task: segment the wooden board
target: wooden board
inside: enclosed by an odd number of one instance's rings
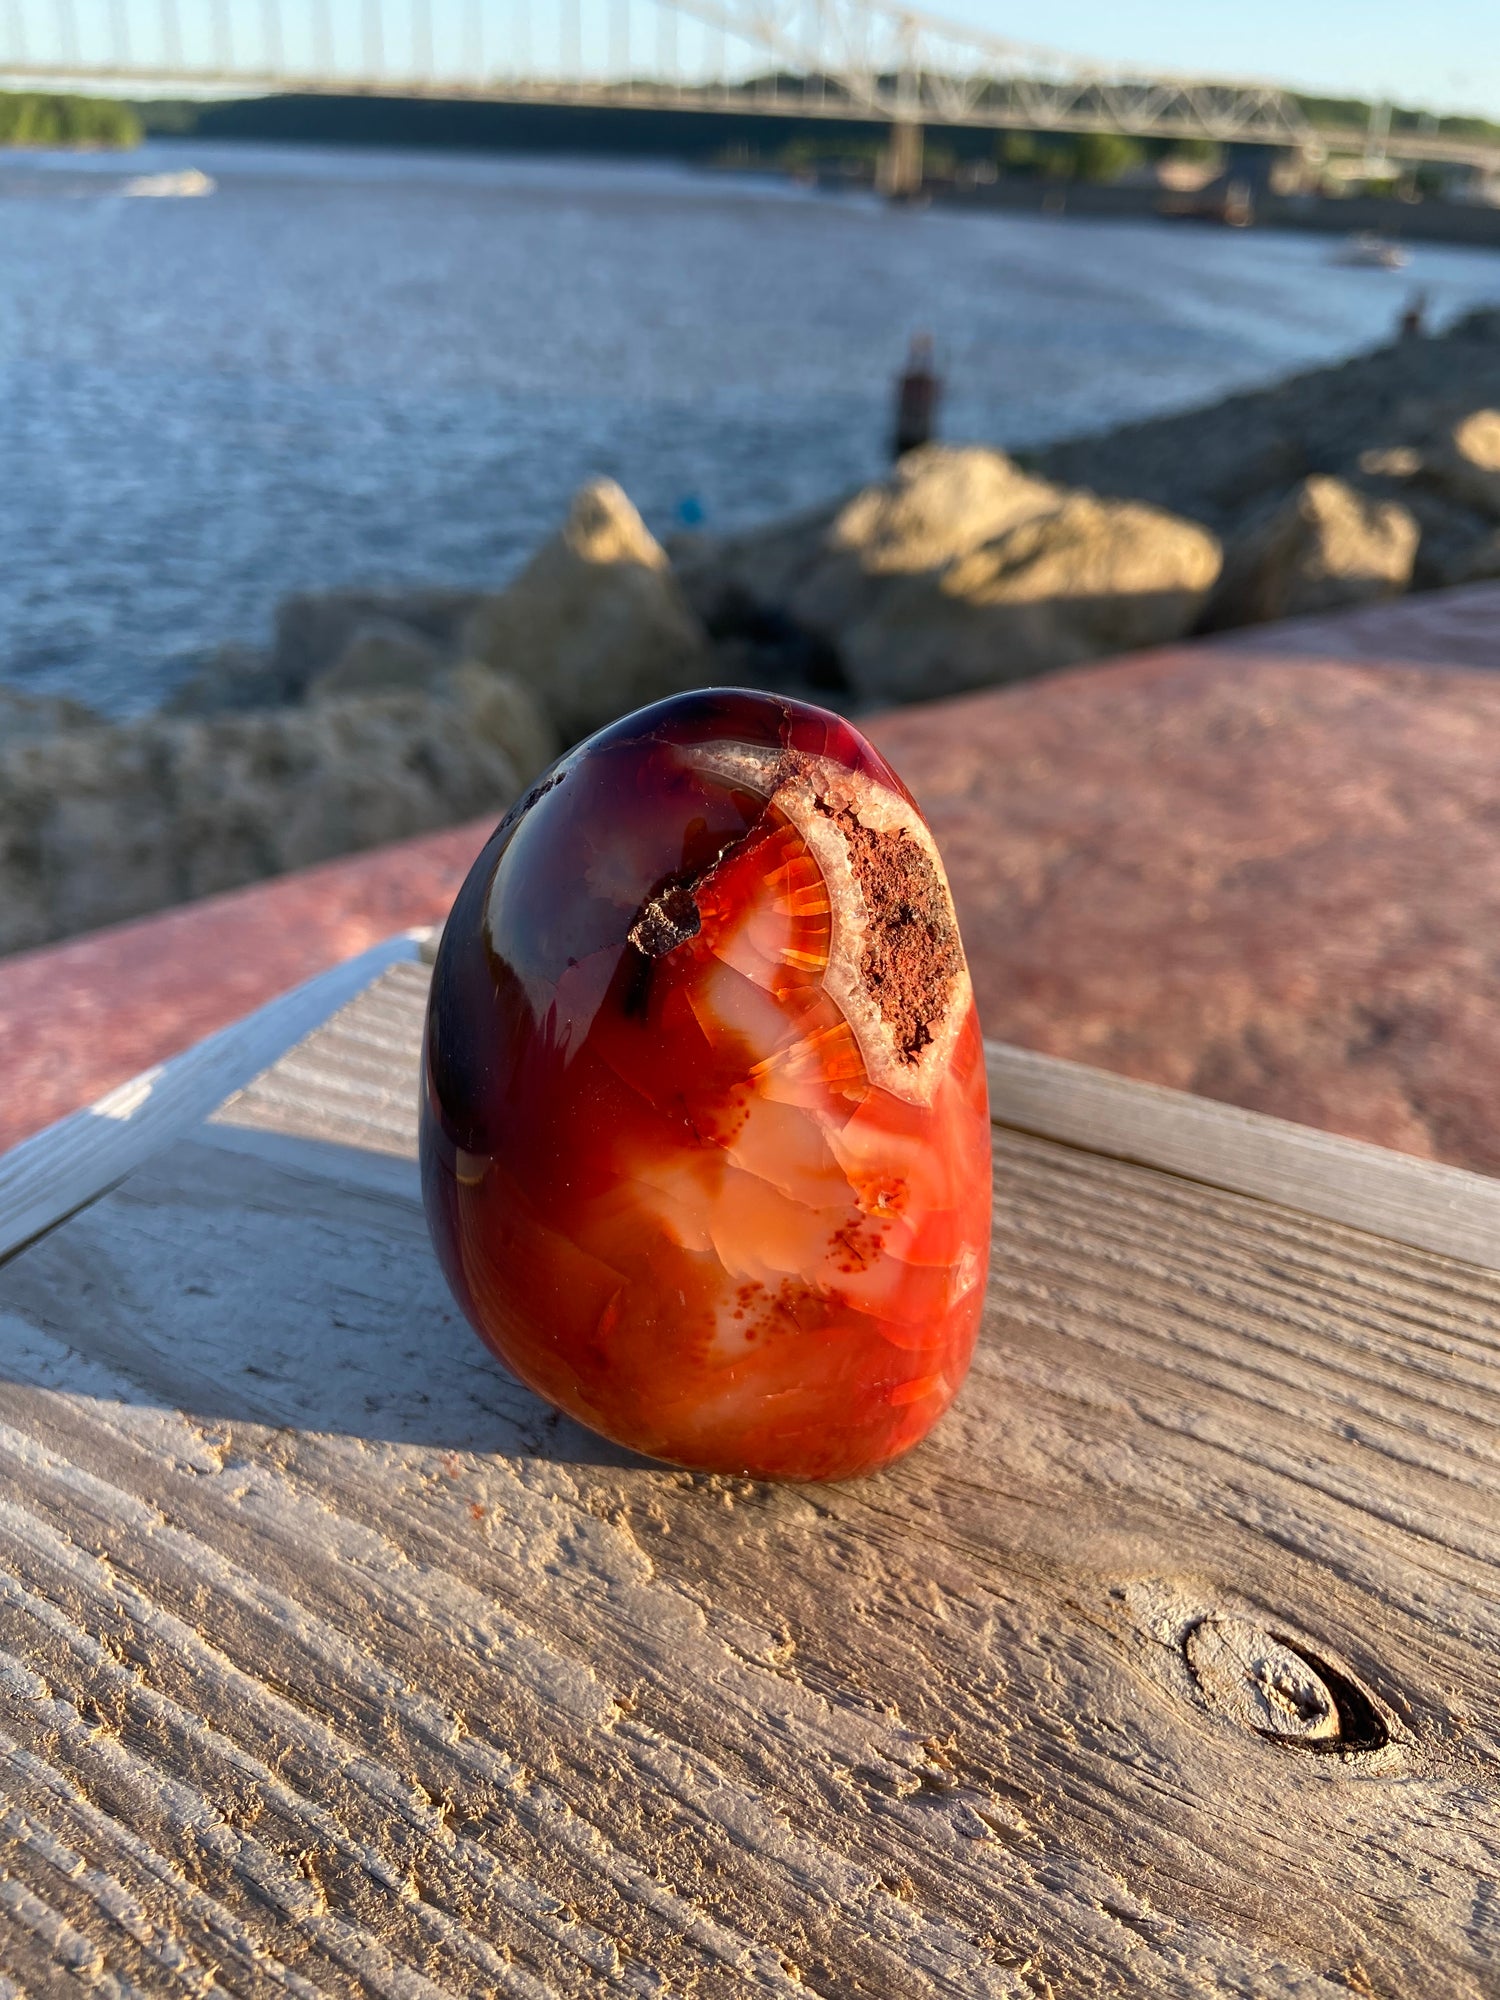
[[[1184,1176],[1015,1129],[997,1129],[994,1269],[981,1352],[964,1396],[931,1442],[887,1475],[836,1489],[778,1489],[647,1466],[552,1415],[494,1366],[450,1305],[428,1253],[412,1167],[412,1079],[426,973],[403,964],[258,1082],[0,1268],[0,1993],[633,1994],[870,1996],[1136,1994],[1487,1996],[1500,1992],[1500,1457],[1500,1274],[1207,1182],[1214,1156],[1233,1174],[1235,1113]]]
[[[1254,1195],[1400,1242],[1493,1267],[1500,1262],[1500,1180],[1261,1114],[1013,1046],[986,1042],[992,1114],[996,1122],[1120,1158],[1131,1159],[1239,1193]]]
[[[204,1040],[179,1058],[141,1073],[91,1105],[0,1155],[0,1259],[115,1183],[180,1130],[197,1122],[351,997],[360,993],[388,965],[414,959],[432,932],[424,929],[400,934],[318,976]]]

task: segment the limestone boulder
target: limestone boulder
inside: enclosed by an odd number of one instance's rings
[[[345,696],[313,705],[202,719],[160,717],[0,744],[0,952],[16,950],[485,813],[499,814],[514,799],[546,747],[544,728],[524,691],[457,674],[435,696],[407,692]]]
[[[279,706],[294,698],[283,673],[265,651],[237,642],[217,646],[161,706],[162,715],[192,718],[234,713]]]
[[[853,554],[870,574],[905,574],[939,568],[1025,519],[1055,508],[1062,489],[1028,473],[1004,453],[987,448],[928,445],[903,456],[888,479],[861,490],[842,507],[831,524],[825,543],[828,554]]]
[[[755,535],[676,545],[688,591],[714,633],[756,640],[768,614],[823,650],[816,666],[824,687],[842,683],[858,700],[906,702],[1023,677],[1105,653],[1179,637],[1194,623],[1219,568],[1219,544],[1208,531],[1148,506],[1069,492],[992,449],[934,445],[903,456],[889,476],[830,508]]]
[[[438,645],[412,627],[389,618],[373,618],[354,627],[334,662],[314,675],[306,686],[306,700],[319,701],[356,693],[423,691],[431,686],[448,663]]]
[[[484,593],[444,589],[380,591],[350,589],[291,595],[278,606],[270,659],[285,701],[299,700],[314,679],[334,667],[364,627],[402,628],[450,661],[460,657],[462,633]]]
[[[634,708],[702,683],[712,674],[706,633],[687,603],[666,556],[619,485],[609,479],[591,481],[576,494],[563,530],[543,546],[507,590],[483,602],[467,626],[465,653],[481,663],[511,675],[531,689],[566,741],[573,741]]]
[[[773,521],[761,527],[724,535],[695,532],[676,535],[666,545],[675,577],[691,610],[713,637],[738,637],[768,613],[782,616],[798,586],[820,559],[824,538],[847,500],[845,495],[838,500]]]
[[[347,693],[422,689],[460,657],[462,631],[483,597],[480,592],[433,589],[404,591],[343,590],[290,595],[277,608],[274,639],[268,650],[232,641],[213,650],[162,706],[165,716],[204,717],[270,708]]]
[[[901,701],[951,693],[1025,676],[1108,652],[1178,637],[1193,624],[1219,568],[1219,545],[1208,531],[1144,505],[1070,492],[989,448],[933,445],[903,456],[890,475],[833,506],[754,534],[725,538],[684,538],[673,546],[685,589],[716,639],[747,642],[764,652],[762,628],[769,616],[784,626],[776,657],[792,658],[787,635],[821,649],[815,664],[821,686],[843,685],[860,700]]]
[[[1405,489],[1404,499],[1418,525],[1420,537],[1412,571],[1412,591],[1450,588],[1496,576],[1496,551],[1500,546],[1500,529],[1494,520],[1424,484],[1414,482]]]
[[[1500,410],[1487,408],[1472,411],[1453,423],[1434,449],[1425,454],[1421,472],[1425,480],[1460,504],[1474,508],[1492,520],[1500,520]]]
[[[85,705],[64,697],[34,695],[0,684],[0,752],[9,745],[70,730],[101,726],[103,718]]]
[[[1220,552],[1216,537],[1197,525],[1143,504],[1073,493],[1022,519],[938,569],[885,575],[863,614],[842,631],[837,642],[849,681],[862,697],[880,702],[924,699],[1021,679],[1091,658],[1178,638],[1192,627],[1219,572]]]
[[[1223,573],[1204,620],[1215,629],[1320,613],[1399,594],[1410,584],[1421,532],[1412,510],[1400,501],[1372,497],[1329,475],[1314,475],[1303,481],[1282,503],[1250,524],[1226,548]]]
[[[1367,478],[1384,482],[1408,482],[1423,471],[1423,455],[1417,447],[1409,445],[1380,447],[1372,447],[1361,451],[1356,462],[1359,473]]]
[[[553,762],[562,747],[554,724],[531,690],[514,676],[498,672],[475,660],[466,660],[439,676],[433,691],[456,706],[479,736],[503,751],[510,760],[522,785],[527,785]]]
[[[1500,579],[1500,527],[1495,527],[1475,542],[1469,549],[1455,580],[1460,585],[1488,582]]]
[[[878,611],[890,579],[942,575],[957,561],[1024,522],[1056,510],[1064,498],[1062,489],[1026,473],[1003,453],[983,448],[933,445],[905,455],[888,478],[857,493],[834,515],[821,539],[815,558],[790,591],[785,607],[795,622],[838,643],[843,635]]]

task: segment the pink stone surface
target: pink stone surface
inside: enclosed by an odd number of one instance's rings
[[[1500,676],[1425,668],[1380,667],[1188,646],[880,719],[869,732],[921,801],[946,859],[987,1035],[1454,1164],[1500,1173]]]
[[[1500,584],[1488,583],[1365,606],[1345,612],[1289,621],[1275,626],[1241,629],[1215,638],[1213,646],[1267,658],[1327,658],[1390,664],[1407,663],[1500,670]]]
[[[441,922],[494,822],[487,819],[387,847],[0,961],[0,1150],[89,1102],[144,1069],[157,1064],[292,987],[404,928]]]

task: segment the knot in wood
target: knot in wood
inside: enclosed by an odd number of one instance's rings
[[[1373,1700],[1345,1675],[1295,1645],[1243,1618],[1205,1617],[1190,1628],[1183,1640],[1184,1655],[1207,1705],[1220,1716],[1276,1744],[1315,1751],[1378,1749],[1388,1738]]]

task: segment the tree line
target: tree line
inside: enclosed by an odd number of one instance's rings
[[[130,148],[138,144],[142,136],[141,121],[134,107],[122,101],[68,94],[0,91],[0,147],[71,147]]]

